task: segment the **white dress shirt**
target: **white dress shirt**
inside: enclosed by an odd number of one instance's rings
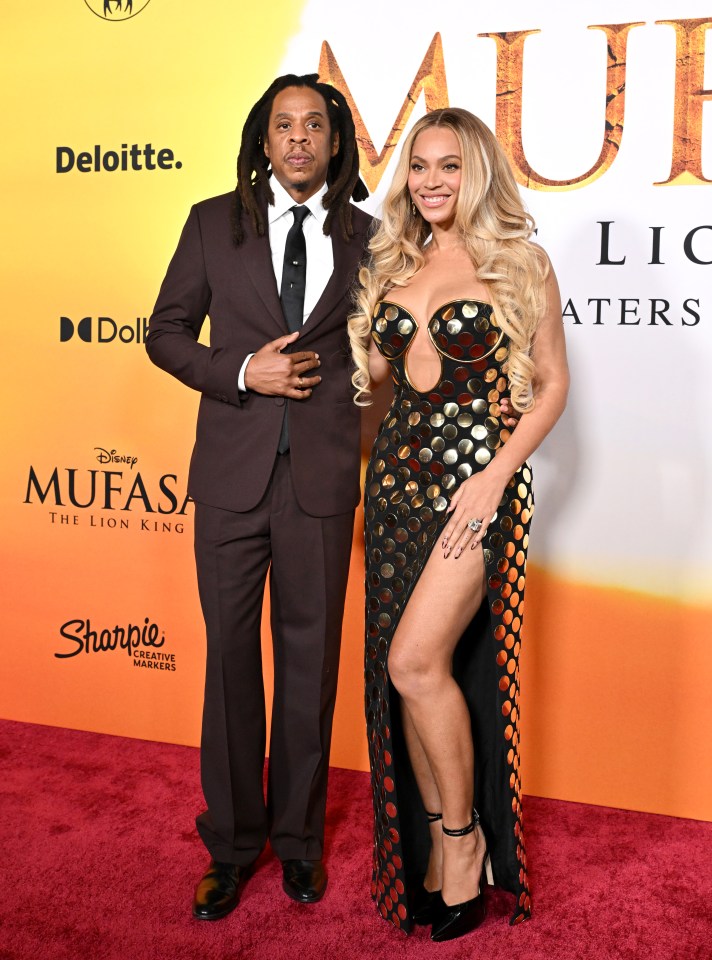
[[[324,290],[333,272],[333,251],[331,238],[323,234],[323,227],[327,212],[322,205],[322,199],[327,190],[326,182],[320,190],[309,198],[303,205],[309,208],[310,215],[305,218],[303,226],[307,255],[306,281],[303,322],[306,322]],[[274,194],[274,205],[270,205],[267,210],[270,248],[277,287],[280,291],[287,234],[294,222],[292,208],[297,203],[273,176],[271,183]],[[248,354],[239,373],[238,386],[240,391],[245,391],[245,372],[247,365],[254,354]]]

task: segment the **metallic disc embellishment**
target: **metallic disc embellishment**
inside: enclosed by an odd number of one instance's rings
[[[398,329],[399,333],[403,335],[407,335],[411,333],[414,326],[412,320],[405,318],[400,321],[398,325]]]
[[[491,459],[491,452],[485,447],[481,447],[477,449],[475,454],[475,458],[478,463],[482,465],[488,464]]]
[[[387,321],[394,321],[399,315],[399,311],[397,307],[391,305],[386,308],[384,315]]]

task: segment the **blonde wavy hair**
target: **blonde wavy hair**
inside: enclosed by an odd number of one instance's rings
[[[456,211],[456,225],[475,268],[478,279],[487,284],[497,321],[510,341],[506,366],[512,405],[523,413],[535,405],[532,390],[535,369],[530,354],[536,330],[545,308],[544,282],[548,271],[548,260],[541,249],[530,242],[536,224],[525,210],[506,157],[489,128],[472,113],[455,107],[432,111],[417,122],[405,142],[383,206],[383,220],[369,243],[370,259],[359,272],[355,311],[349,316],[348,327],[355,370],[351,379],[356,391],[355,402],[360,406],[371,404],[368,362],[372,317],[379,301],[390,288],[404,286],[425,264],[424,247],[430,232],[429,225],[413,207],[408,187],[411,155],[418,134],[433,127],[447,127],[455,133],[461,146],[462,174]]]

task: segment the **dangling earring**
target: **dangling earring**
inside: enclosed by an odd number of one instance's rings
[[[413,216],[417,216],[417,209],[415,204],[413,200],[411,198],[411,211]]]

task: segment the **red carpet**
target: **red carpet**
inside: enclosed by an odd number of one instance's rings
[[[296,905],[282,894],[280,864],[268,853],[263,856],[235,914],[214,924],[194,922],[189,911],[193,888],[208,860],[192,826],[201,805],[197,749],[0,721],[2,819],[0,823],[0,960],[244,960],[345,960],[370,958],[521,960],[707,960],[712,954],[712,824],[527,797],[526,816],[535,912],[532,920],[514,929],[506,924],[511,907],[505,895],[490,891],[486,924],[466,938],[446,944],[432,944],[425,929],[408,938],[377,917],[368,893],[370,862],[370,801],[366,774],[334,769],[331,774],[327,828],[329,887],[323,902],[313,906]]]

